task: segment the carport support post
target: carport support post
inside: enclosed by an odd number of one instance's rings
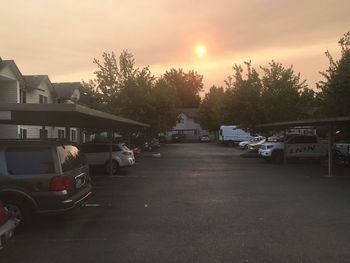
[[[285,129],[284,132],[284,138],[283,142],[284,144],[283,159],[283,164],[286,165],[287,163],[287,145],[286,141],[287,137],[286,139],[287,135],[287,129]]]
[[[333,159],[333,148],[334,134],[333,125],[331,125],[327,128],[329,128],[328,141],[328,177],[332,177]]]
[[[113,168],[112,155],[112,151],[113,135],[113,130],[110,130],[109,133],[109,176],[112,176],[113,174]]]
[[[65,135],[66,141],[70,142],[69,141],[71,140],[70,135],[70,128],[71,127],[67,126],[65,128]]]

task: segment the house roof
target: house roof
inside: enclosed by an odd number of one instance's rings
[[[7,67],[11,67],[12,71],[17,75],[18,79],[21,83],[22,84],[24,84],[24,79],[22,74],[17,66],[14,61],[15,60],[2,60],[0,57],[0,70]]]
[[[179,108],[177,109],[178,113],[183,113],[187,115],[187,116],[192,118],[196,118],[198,117],[199,109],[197,108]]]
[[[0,70],[6,67],[12,63],[14,63],[14,61],[12,60],[0,60]]]
[[[71,97],[75,90],[80,90],[81,86],[81,83],[77,82],[64,82],[60,83],[52,83],[54,89],[59,97],[64,99],[68,99]]]
[[[32,90],[38,88],[40,84],[44,81],[46,81],[48,85],[48,87],[52,93],[53,98],[54,97],[58,96],[57,95],[48,76],[49,75],[24,75],[23,77],[25,81],[26,88],[30,90]]]
[[[26,87],[30,89],[34,89],[38,87],[45,79],[48,79],[48,76],[46,75],[25,75],[23,76],[25,81]]]

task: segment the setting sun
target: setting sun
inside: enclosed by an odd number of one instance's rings
[[[196,49],[196,53],[198,57],[203,57],[206,53],[206,49],[205,47],[201,45],[202,46],[197,46]]]

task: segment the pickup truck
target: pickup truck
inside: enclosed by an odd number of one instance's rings
[[[288,159],[297,158],[308,158],[321,159],[327,157],[327,142],[314,135],[294,135],[286,138],[286,142],[281,141],[271,142],[266,142],[262,145],[259,150],[259,155],[268,161],[271,161],[275,163],[282,163],[284,158],[285,145],[286,143],[286,156]]]

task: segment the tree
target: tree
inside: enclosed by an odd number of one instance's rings
[[[198,108],[201,100],[199,93],[203,88],[203,76],[199,75],[195,71],[190,71],[186,73],[181,69],[177,70],[172,68],[171,70],[166,72],[163,77],[171,87],[175,90],[177,99],[176,106],[179,108]]]
[[[256,70],[251,66],[251,62],[244,62],[246,69],[246,78],[243,77],[243,67],[240,65],[235,65],[233,68],[234,72],[233,77],[229,77],[225,82],[228,87],[227,93],[229,98],[229,111],[232,112],[234,121],[242,126],[250,128],[256,124],[261,122],[261,101],[262,83]]]
[[[169,86],[164,78],[159,78],[156,82],[154,86],[151,90],[150,97],[150,104],[152,108],[152,118],[148,121],[151,125],[152,129],[155,133],[165,132],[175,126],[177,121],[176,102],[176,95],[173,89]]]
[[[165,130],[175,125],[176,121],[176,115],[175,104],[176,100],[175,91],[168,81],[162,78],[158,80],[154,77],[148,67],[139,68],[135,67],[135,60],[132,54],[127,51],[123,51],[117,60],[115,53],[103,53],[101,63],[98,59],[94,59],[94,63],[97,65],[97,69],[94,73],[96,78],[87,82],[83,82],[81,102],[91,107],[102,110],[131,119],[151,124],[151,130],[156,134]]]
[[[341,58],[337,61],[334,60],[328,50],[325,55],[329,58],[329,68],[325,72],[321,72],[321,75],[326,79],[320,82],[316,85],[320,90],[319,97],[321,101],[321,105],[325,116],[341,116],[350,115],[350,46],[350,32],[347,32],[338,42],[341,48]]]
[[[300,91],[307,88],[305,80],[301,81],[300,73],[295,74],[292,66],[288,68],[284,68],[281,64],[273,61],[269,63],[269,67],[261,67],[263,74],[261,79],[262,85],[261,101],[263,106],[262,110],[264,114],[262,118],[262,122],[274,122],[296,120],[300,118],[303,109],[299,108]]]
[[[229,115],[229,112],[227,108],[228,103],[227,102],[227,97],[224,88],[220,87],[212,86],[209,91],[205,96],[199,108],[199,121],[202,127],[211,131],[215,131],[219,130],[220,125],[227,124],[231,123]]]

